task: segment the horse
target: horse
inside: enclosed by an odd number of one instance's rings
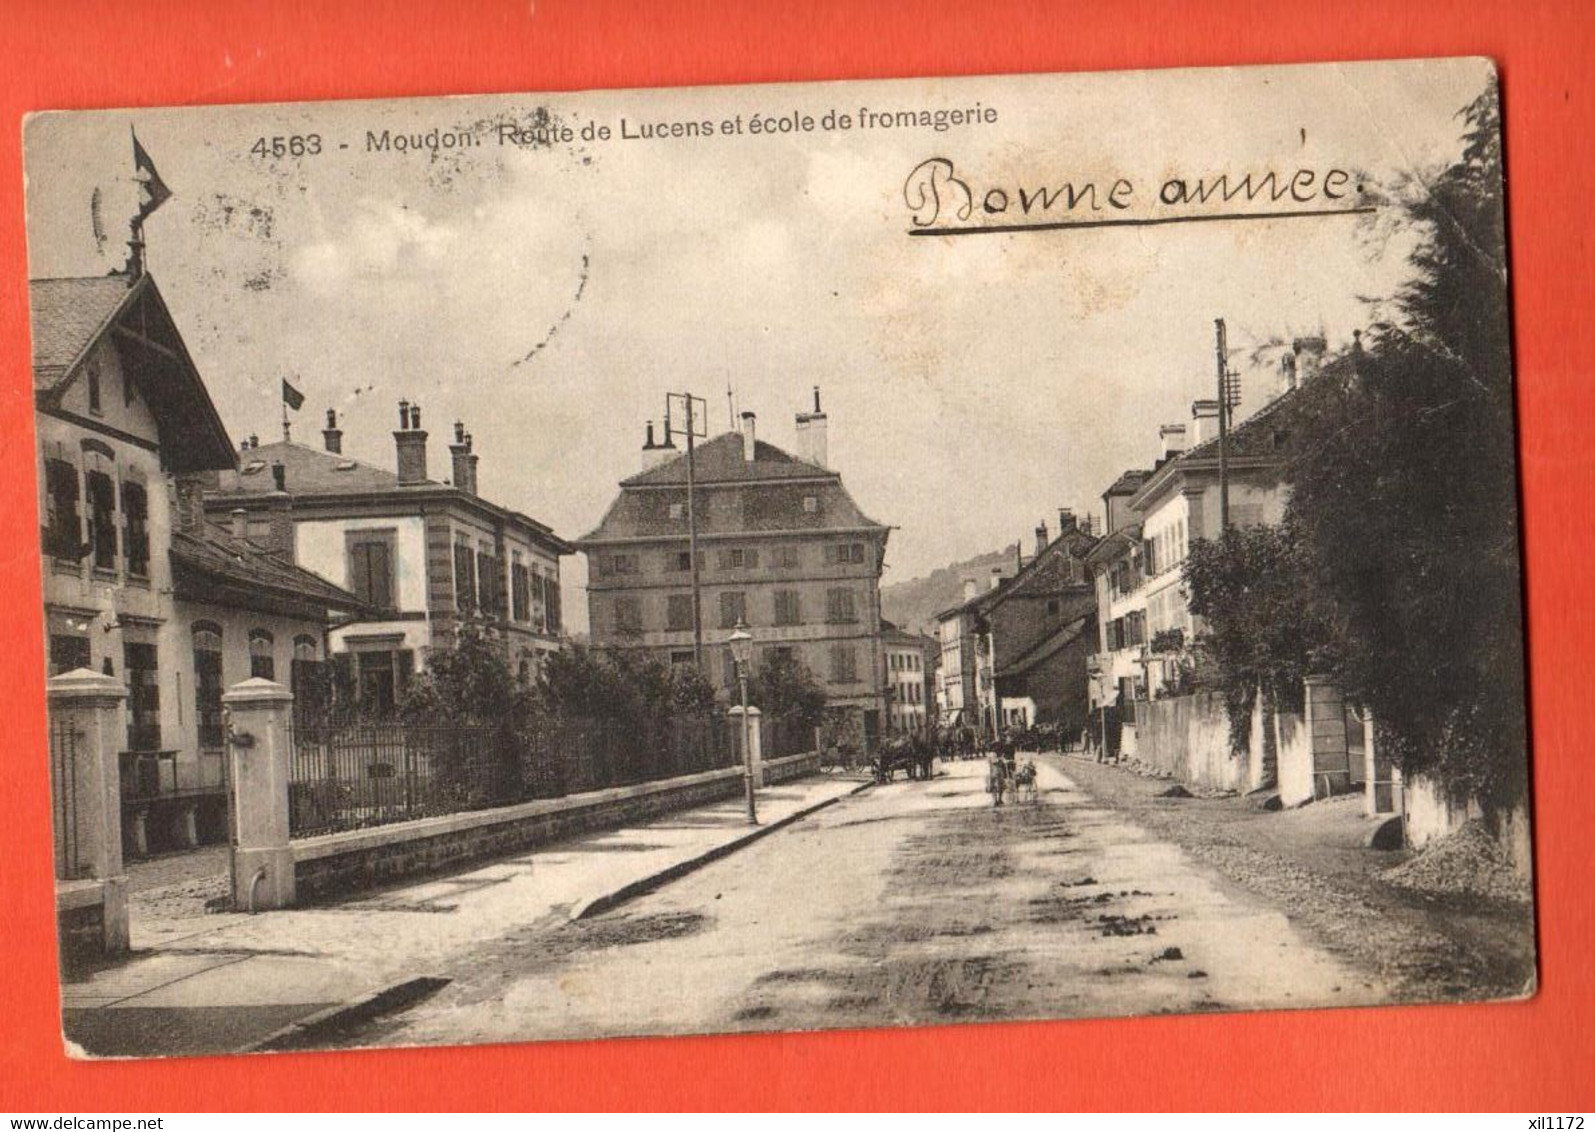
[[[1015,801],[1024,801],[1028,803],[1034,803],[1037,799],[1037,770],[1033,761],[1027,760],[1013,772],[1013,792]]]

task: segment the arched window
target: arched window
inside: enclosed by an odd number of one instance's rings
[[[294,637],[293,648],[293,657],[295,661],[316,661],[320,659],[318,642],[315,637],[308,634],[300,634]]]
[[[192,626],[195,703],[199,746],[203,749],[219,750],[224,746],[225,731],[222,712],[223,674],[222,629],[217,623],[197,620]]]
[[[306,717],[324,712],[329,704],[330,689],[317,638],[309,634],[299,634],[294,637],[290,676],[290,688],[295,696],[295,712]]]
[[[263,629],[256,628],[249,631],[250,677],[275,680],[274,655],[274,639],[271,633]]]

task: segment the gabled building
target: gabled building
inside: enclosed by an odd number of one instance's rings
[[[955,695],[964,703],[960,722],[990,736],[1003,729],[1053,725],[1074,733],[1085,724],[1087,712],[1084,693],[1085,663],[1094,642],[1095,601],[1085,558],[1098,539],[1082,528],[1071,510],[1061,509],[1059,535],[1049,540],[1046,524],[1036,527],[1036,550],[1009,578],[995,573],[986,592],[966,581],[966,601],[938,616],[943,668],[943,694],[951,701]]]
[[[741,622],[755,635],[755,661],[783,653],[803,663],[827,690],[831,706],[862,748],[871,749],[886,723],[879,583],[890,528],[863,513],[827,461],[826,416],[819,408],[817,389],[815,409],[797,416],[797,452],[788,452],[757,438],[754,413],[742,413],[741,429],[711,438],[694,449],[692,510],[698,541],[699,611],[706,675],[729,692],[736,682],[725,638]],[[688,459],[681,449],[655,444],[651,427],[642,453],[644,470],[626,479],[598,527],[575,543],[589,559],[589,626],[595,648],[641,650],[670,665],[695,663],[695,620],[689,540]]]
[[[1134,754],[1135,704],[1172,691],[1200,626],[1188,608],[1181,569],[1193,541],[1219,537],[1222,510],[1217,401],[1195,401],[1189,425],[1164,425],[1158,431],[1163,453],[1151,470],[1126,472],[1104,496],[1111,530],[1089,558],[1097,590],[1100,650],[1094,662],[1093,703],[1117,706],[1124,724],[1124,753]],[[1249,417],[1229,429],[1226,452],[1229,523],[1238,528],[1281,522],[1288,499],[1282,453],[1291,412],[1302,383],[1317,375],[1326,345],[1322,338],[1297,339],[1278,361],[1276,394]]]
[[[205,511],[214,521],[242,523],[246,532],[297,563],[355,594],[369,612],[358,620],[337,626],[329,641],[335,657],[347,657],[358,700],[379,715],[392,708],[432,647],[450,647],[463,626],[475,627],[503,647],[505,658],[523,679],[533,679],[543,659],[562,645],[561,557],[574,549],[547,526],[524,514],[481,497],[476,490],[478,457],[470,434],[455,422],[450,481],[431,479],[420,406],[401,401],[393,471],[345,454],[336,414],[329,410],[321,448],[285,441],[268,445],[246,440],[236,469],[203,477]]]
[[[210,526],[179,490],[179,478],[231,471],[236,454],[155,281],[148,274],[115,273],[100,277],[33,280],[30,285],[43,587],[49,670],[56,675],[83,668],[119,678],[128,688],[125,750],[121,753],[123,829],[130,850],[137,852],[225,837],[224,757],[220,696],[228,685],[264,672],[289,685],[295,662],[322,660],[330,615],[359,611],[357,598],[247,539]]]

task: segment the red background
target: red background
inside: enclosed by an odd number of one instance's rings
[[[1560,1113],[1593,1107],[1595,901],[1588,890],[1595,811],[1589,775],[1589,481],[1594,449],[1588,200],[1595,182],[1591,75],[1595,22],[1570,3],[1199,2],[948,3],[481,0],[456,3],[83,2],[12,0],[0,22],[0,440],[0,583],[0,697],[8,720],[0,746],[4,960],[0,972],[0,1110],[107,1111],[314,1108],[822,1107],[1493,1108]],[[1503,74],[1529,610],[1542,990],[1527,1004],[973,1026],[951,1028],[99,1064],[71,1063],[61,1053],[52,915],[34,471],[19,120],[28,110],[727,83],[1411,57],[1487,54]]]

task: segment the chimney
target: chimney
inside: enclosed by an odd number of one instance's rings
[[[1047,526],[1044,521],[1037,525],[1035,529],[1036,545],[1036,556],[1038,557],[1043,553],[1049,542]]]
[[[175,521],[178,530],[188,533],[197,533],[204,527],[204,511],[203,500],[206,483],[203,475],[192,473],[178,476],[173,480],[175,499]]]
[[[466,431],[462,421],[457,420],[454,425],[454,441],[450,446],[453,484],[458,489],[472,495],[476,494],[475,467],[476,458],[472,452],[472,439],[470,434]]]
[[[1200,445],[1216,438],[1218,431],[1219,402],[1215,399],[1193,401],[1192,409],[1191,446]]]
[[[398,482],[403,486],[424,483],[427,479],[427,459],[426,448],[427,434],[420,426],[420,406],[401,400],[400,405],[400,429],[393,434],[396,446]]]
[[[326,418],[326,426],[323,430],[324,444],[325,450],[329,453],[342,455],[342,430],[338,427],[336,411],[328,408]]]
[[[1178,455],[1186,450],[1186,425],[1177,423],[1161,425],[1159,429],[1159,435],[1161,450],[1161,455],[1165,460]]]
[[[756,453],[756,417],[753,411],[742,411],[741,416],[741,428],[743,444],[743,453],[745,462],[750,463],[754,462]]]
[[[1076,517],[1072,509],[1061,507],[1058,511],[1059,531],[1060,537],[1076,529],[1078,525]]]
[[[273,467],[273,472],[278,481],[277,490],[268,499],[266,546],[271,553],[291,564],[296,563],[296,543],[292,496],[286,491],[284,466],[277,462]]]
[[[822,410],[819,386],[814,386],[813,391],[813,411],[796,413],[795,426],[797,436],[796,455],[804,461],[822,467],[828,467],[828,418]]]
[[[974,599],[978,593],[978,588],[976,580],[972,578],[966,578],[963,582],[963,595],[966,602]]]
[[[252,434],[249,437],[249,448],[252,450],[259,447],[259,439],[258,434]]]
[[[1290,359],[1287,377],[1287,390],[1310,380],[1319,372],[1327,347],[1326,339],[1319,335],[1294,339],[1291,354],[1286,356]]]

